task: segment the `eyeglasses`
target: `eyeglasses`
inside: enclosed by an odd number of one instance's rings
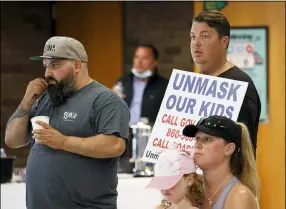
[[[227,130],[225,126],[222,125],[220,120],[219,118],[215,118],[218,119],[214,121],[208,120],[208,118],[206,117],[202,117],[197,123],[197,125],[202,125],[206,126],[210,128],[220,129],[224,131],[227,135],[229,135]],[[209,143],[214,141],[214,138],[210,137],[212,138],[206,137],[196,137],[196,141],[198,141],[202,143],[203,144]]]
[[[204,124],[204,123],[206,119],[206,117],[202,117],[202,119],[201,117],[197,123],[197,125],[199,125]]]
[[[211,117],[216,119],[214,120],[208,120],[208,118],[204,117],[201,118],[197,123],[197,125],[203,125],[208,127],[211,128],[219,129],[223,131],[229,138],[228,140],[226,139],[224,140],[231,141],[233,140],[231,135],[230,135],[229,131],[222,123],[220,118],[216,116],[213,116]],[[214,140],[208,139],[203,140],[206,142],[212,141]],[[240,147],[237,148],[238,152],[240,151]],[[202,141],[201,139],[200,141]]]
[[[230,134],[229,133],[228,129],[222,124],[220,118],[216,116],[211,117],[216,119],[215,121],[211,120],[207,120],[209,119],[205,117],[203,117],[198,121],[197,125],[203,125],[208,127],[211,128],[219,129],[226,133],[229,137],[230,140],[232,138]]]
[[[214,123],[214,121],[207,121],[207,118],[206,117],[202,117],[198,122],[197,125],[201,125],[203,124],[208,127],[213,128],[218,128],[222,130],[227,133],[228,133],[228,132],[227,128],[223,125],[221,123],[220,119],[215,116],[213,116],[217,119]]]

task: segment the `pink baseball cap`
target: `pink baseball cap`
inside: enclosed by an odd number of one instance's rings
[[[192,173],[196,172],[196,166],[192,157],[190,154],[183,150],[179,150],[173,149],[169,150],[167,149],[160,154],[156,163],[154,167],[154,170],[155,174],[151,181],[147,186],[147,188],[155,188],[161,190],[166,190],[171,188],[177,184],[178,182],[183,176],[183,175]]]

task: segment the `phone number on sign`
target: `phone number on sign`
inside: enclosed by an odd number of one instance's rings
[[[169,128],[166,134],[167,137],[175,138],[175,139],[179,138],[186,141],[190,141],[190,142],[194,140],[194,138],[192,137],[188,137],[183,135],[182,132],[182,131],[175,129]]]

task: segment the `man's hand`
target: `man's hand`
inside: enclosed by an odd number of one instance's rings
[[[32,133],[34,134],[32,138],[37,139],[37,143],[46,145],[52,148],[69,152],[76,154],[93,158],[111,158],[120,156],[124,152],[126,144],[124,139],[113,135],[96,134],[98,135],[85,138],[76,137],[72,136],[65,136],[45,122],[39,121],[35,122],[43,127],[43,129],[35,129]]]
[[[48,86],[48,83],[42,78],[38,78],[34,80],[30,81],[27,87],[26,92],[21,102],[21,104],[25,110],[30,110],[31,107],[36,100],[37,99],[42,95]]]
[[[44,122],[40,121],[37,121],[35,122],[43,127],[43,129],[35,129],[33,132],[34,135],[33,136],[34,139],[38,139],[37,142],[37,143],[46,145],[54,149],[63,149],[67,136],[64,135],[60,133],[60,132],[53,128],[48,124]]]

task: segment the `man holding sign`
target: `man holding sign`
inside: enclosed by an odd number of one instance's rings
[[[163,101],[145,151],[143,161],[156,162],[161,151],[174,146],[179,149],[193,150],[194,139],[182,135],[182,129],[187,125],[194,124],[202,117],[207,117],[213,115],[220,115],[245,124],[249,130],[254,150],[256,150],[256,141],[261,109],[261,105],[259,96],[253,82],[249,76],[237,67],[227,61],[227,48],[229,43],[230,31],[230,25],[228,21],[222,14],[214,12],[202,12],[194,18],[191,31],[191,41],[190,46],[193,59],[202,74],[193,73],[177,70],[173,70]]]
[[[261,111],[261,102],[256,88],[252,80],[249,76],[236,66],[235,66],[227,60],[227,50],[230,39],[230,24],[223,14],[216,12],[209,12],[203,11],[194,17],[190,34],[191,40],[190,47],[193,60],[200,71],[200,73],[213,76],[247,82],[248,86],[238,117],[237,122],[243,122],[248,127],[255,153],[256,149],[257,135],[260,115]]]

